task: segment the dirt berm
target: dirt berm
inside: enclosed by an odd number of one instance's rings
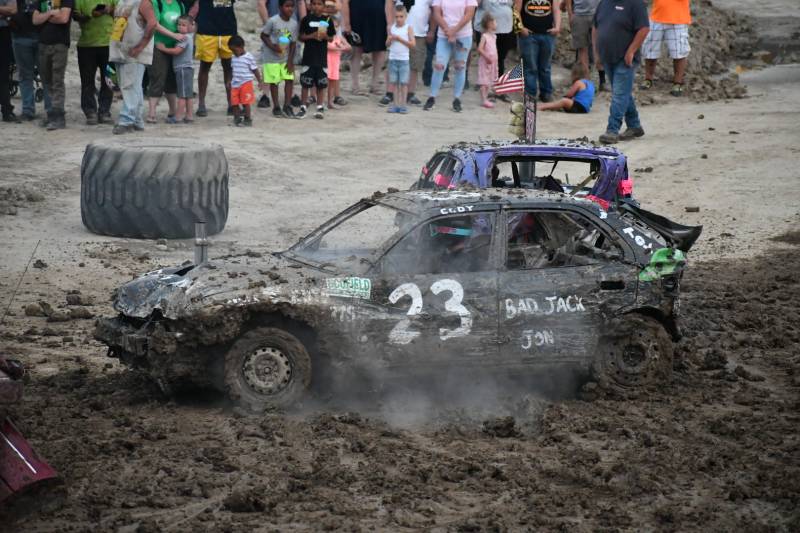
[[[548,402],[531,395],[503,400],[508,408],[484,419],[441,407],[417,428],[398,429],[374,414],[339,411],[247,417],[197,399],[168,403],[159,398],[154,387],[126,371],[101,371],[76,355],[73,370],[31,380],[25,401],[13,414],[25,434],[65,478],[68,495],[62,507],[30,516],[17,531],[196,531],[418,529],[461,531],[559,530],[796,531],[800,528],[800,396],[800,328],[795,315],[800,296],[798,233],[776,242],[774,250],[756,259],[692,264],[685,278],[682,307],[685,336],[679,347],[674,380],[657,390],[646,390],[634,397]]]

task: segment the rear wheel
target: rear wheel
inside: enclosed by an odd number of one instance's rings
[[[628,314],[614,321],[599,341],[592,367],[592,377],[603,389],[625,393],[644,387],[664,382],[671,376],[673,359],[673,344],[664,327],[654,318],[636,314]]]
[[[273,327],[261,327],[249,331],[237,340],[228,352],[225,359],[224,382],[229,395],[233,401],[250,410],[260,412],[268,408],[285,408],[294,405],[306,394],[311,382],[311,361],[308,351],[299,339],[285,330]]]

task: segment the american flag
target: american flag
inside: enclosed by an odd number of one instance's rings
[[[524,84],[523,69],[521,64],[518,64],[509,71],[503,74],[494,84],[494,92],[497,94],[504,94],[508,93],[519,92],[524,89]]]

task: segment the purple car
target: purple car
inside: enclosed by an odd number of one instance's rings
[[[610,205],[621,202],[632,203],[633,182],[629,175],[626,156],[615,148],[595,146],[579,140],[542,140],[534,143],[512,142],[461,143],[438,150],[423,168],[419,180],[412,185],[412,189],[452,189],[468,184],[478,188],[503,187],[540,189],[556,191],[592,199],[607,209]]]

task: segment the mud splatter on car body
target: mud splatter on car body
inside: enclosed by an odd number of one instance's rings
[[[98,320],[94,336],[109,346],[109,354],[132,366],[146,369],[166,391],[183,384],[230,388],[227,357],[249,332],[263,326],[291,333],[309,354],[312,375],[323,367],[336,370],[357,367],[401,372],[474,367],[517,373],[539,367],[567,365],[588,366],[598,344],[616,320],[634,312],[656,321],[675,338],[678,334],[676,311],[685,259],[660,270],[651,263],[656,251],[666,258],[672,250],[688,251],[701,228],[686,228],[631,206],[609,212],[595,202],[554,192],[516,189],[461,190],[445,192],[417,191],[380,193],[357,203],[319,227],[289,250],[260,258],[247,265],[224,261],[164,269],[149,273],[119,288],[113,298],[118,317]],[[251,345],[248,354],[242,371],[250,384],[263,378],[263,391],[284,386],[263,377],[278,372],[286,383],[308,370],[275,347]]]

